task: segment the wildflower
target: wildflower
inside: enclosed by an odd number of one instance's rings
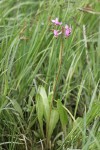
[[[59,32],[59,30],[54,30],[53,32],[55,37],[57,37],[63,32]]]
[[[72,31],[72,28],[67,25],[67,24],[64,26],[62,26],[62,21],[61,23],[60,21],[59,23],[58,18],[54,19],[56,20],[51,20],[53,24],[54,23],[56,25],[61,25],[59,28],[58,26],[58,29],[61,29],[59,30],[58,31],[56,26],[56,29],[53,29],[54,37],[56,37],[56,38],[61,34],[63,34],[63,36],[68,37],[69,37]]]
[[[65,35],[66,37],[70,36],[70,35],[72,31],[71,26],[70,28],[67,24],[65,27]]]
[[[52,24],[53,23],[56,25],[61,25],[62,23],[63,22],[59,22],[57,17],[55,20],[52,20]]]

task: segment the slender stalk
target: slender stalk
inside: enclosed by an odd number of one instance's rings
[[[59,55],[59,64],[57,73],[56,77],[53,88],[53,94],[51,104],[51,110],[52,108],[53,102],[56,90],[56,88],[59,77],[61,69],[62,62],[62,58],[63,46],[63,41],[61,37],[61,45]]]
[[[54,98],[55,94],[58,81],[61,69],[62,61],[63,45],[63,39],[62,38],[64,37],[61,37],[61,43],[59,55],[59,64],[57,73],[54,84],[53,89],[53,94],[52,99],[50,105],[49,119],[49,121],[46,133],[47,139],[47,146],[46,146],[48,150],[49,144],[48,132],[49,128],[50,120],[52,109]]]

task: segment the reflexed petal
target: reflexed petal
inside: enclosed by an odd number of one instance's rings
[[[66,23],[65,28],[66,29],[70,28],[69,27]]]
[[[55,20],[52,20],[53,23],[55,23]]]
[[[55,21],[58,22],[58,18],[56,18]]]
[[[54,21],[53,19],[52,22],[56,25],[61,25],[62,23],[63,22],[59,22],[57,17]]]

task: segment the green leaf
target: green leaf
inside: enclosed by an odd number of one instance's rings
[[[11,102],[15,110],[20,114],[21,118],[23,118],[23,113],[21,108],[19,104],[16,100],[12,100],[10,99]]]
[[[39,94],[41,95],[42,101],[44,108],[44,116],[46,120],[46,123],[50,122],[49,121],[49,115],[50,111],[49,104],[46,92],[44,88],[44,87],[41,86],[39,89]]]
[[[43,107],[43,103],[40,95],[38,94],[37,93],[36,100],[36,108],[38,120],[39,122],[42,135],[44,138],[43,127],[43,112],[44,108]]]
[[[60,100],[57,101],[57,106],[60,117],[61,125],[62,123],[62,128],[64,132],[65,134],[66,132],[66,125],[68,121],[68,118],[67,113],[63,107],[63,106]]]
[[[57,123],[59,119],[59,114],[57,110],[58,109],[53,109],[51,112],[50,121],[48,133],[48,139],[50,139],[54,129],[55,129]]]
[[[53,92],[51,92],[50,94],[49,92],[48,99],[50,105],[52,102]]]

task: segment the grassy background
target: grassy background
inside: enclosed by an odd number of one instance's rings
[[[1,0],[0,3],[0,150],[18,150],[55,149],[64,150],[69,149],[96,150],[100,150],[100,66],[100,9],[100,0],[64,0],[21,0]],[[72,35],[67,39],[63,39],[63,49],[62,62],[59,79],[56,86],[55,97],[52,110],[53,110],[52,118],[49,130],[47,130],[50,120],[48,120],[49,106],[48,101],[52,99],[53,85],[54,85],[57,72],[59,65],[59,54],[61,42],[61,38],[55,39],[51,31],[52,29],[51,20],[56,18],[57,17],[65,24],[71,24],[72,28]],[[59,112],[59,120],[56,120],[57,116],[57,112]],[[47,104],[46,109],[43,107]],[[48,136],[50,132],[50,137]],[[48,132],[48,135],[45,133]]]

